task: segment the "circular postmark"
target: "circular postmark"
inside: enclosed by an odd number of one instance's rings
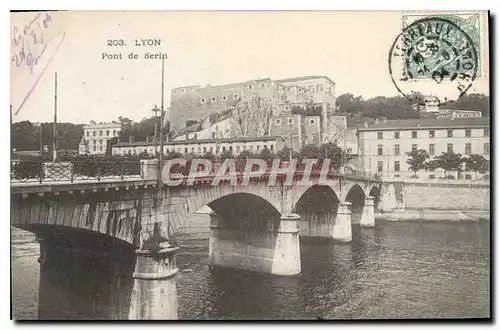
[[[458,27],[455,23],[443,18],[431,17],[415,21],[404,29],[394,42],[389,53],[389,71],[394,85],[402,95],[413,101],[424,101],[426,97],[433,97],[441,104],[455,101],[466,93],[476,78],[478,63],[477,51],[472,40],[469,35]]]

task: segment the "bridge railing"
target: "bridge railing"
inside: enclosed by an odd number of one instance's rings
[[[142,170],[140,161],[82,161],[60,162],[26,161],[11,161],[11,172],[10,174],[11,182],[60,182],[65,181],[69,182],[80,181],[95,181],[99,182],[105,180],[122,180],[126,178],[136,177],[141,178]]]

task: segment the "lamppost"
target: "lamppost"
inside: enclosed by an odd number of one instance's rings
[[[154,142],[155,152],[155,156],[158,157],[157,138],[157,134],[158,118],[157,113],[161,111],[157,106],[156,104],[155,106],[151,111],[155,112],[154,113],[155,118],[154,133]]]
[[[293,149],[289,148],[289,159],[290,163],[292,159],[292,150]],[[284,142],[282,143],[286,143],[286,141],[284,137],[282,136],[277,136]]]

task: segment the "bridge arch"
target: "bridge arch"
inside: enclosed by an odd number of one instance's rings
[[[368,195],[374,197],[374,206],[375,210],[377,210],[379,206],[381,195],[380,188],[377,186],[373,186],[370,190]]]
[[[222,196],[214,200],[207,204],[219,218],[218,227],[222,226],[221,222],[222,220],[224,229],[229,230],[258,231],[273,231],[278,229],[281,214],[270,202],[259,196],[252,194],[239,192]]]
[[[320,185],[316,184],[312,186],[307,188],[300,196],[296,203],[294,204],[292,209],[294,213],[300,214],[306,211],[317,214],[320,213],[336,213],[340,200],[337,194],[330,186],[326,185]]]
[[[346,202],[350,202],[351,204],[349,207],[351,211],[351,218],[353,223],[359,223],[365,202],[366,195],[364,191],[360,185],[356,184],[351,187],[346,196],[345,199]]]
[[[185,194],[186,208],[186,216],[199,210],[204,206],[212,204],[215,207],[221,207],[222,203],[216,201],[224,197],[235,195],[230,198],[252,198],[252,205],[257,205],[260,203],[267,202],[259,205],[266,205],[265,210],[272,213],[268,207],[272,206],[280,215],[282,212],[282,204],[280,198],[267,186],[266,181],[261,181],[250,184],[246,186],[238,185],[221,184],[214,186],[207,184],[208,185],[184,187],[187,191]],[[229,199],[223,199],[228,203]]]

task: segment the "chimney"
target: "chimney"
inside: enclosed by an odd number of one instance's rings
[[[133,143],[134,141],[134,136],[129,136],[129,143]]]
[[[383,123],[386,124],[387,122],[387,118],[384,117],[383,119]]]
[[[364,128],[368,128],[368,122],[366,121],[364,121]]]

